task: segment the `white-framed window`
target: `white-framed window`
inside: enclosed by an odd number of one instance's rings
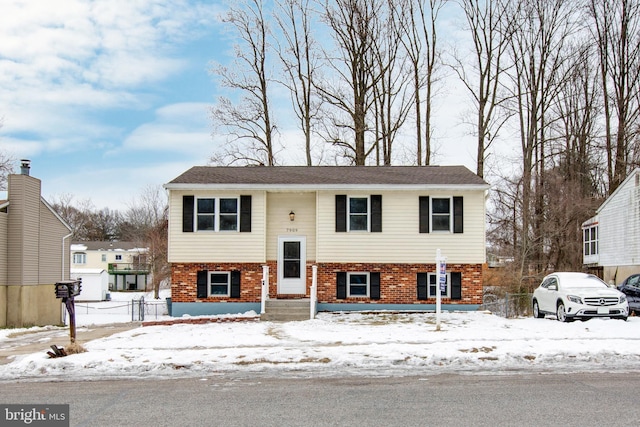
[[[437,281],[437,273],[428,273],[428,298],[437,298],[437,287],[436,289]],[[445,284],[446,288],[445,291],[441,291],[441,298],[450,298],[451,294],[451,288],[450,284],[451,282],[450,273],[446,273],[445,280]]]
[[[73,264],[86,264],[86,253],[77,252],[79,253],[73,253]]]
[[[198,231],[215,231],[215,198],[198,198],[196,206],[196,223]]]
[[[118,261],[122,261],[122,255],[120,254],[116,254],[115,256],[115,260]]]
[[[583,229],[584,256],[597,255],[598,253],[598,225],[592,225],[594,226],[587,227]]]
[[[223,231],[238,231],[238,208],[239,204],[237,198],[221,198],[217,199],[219,204],[218,230]]]
[[[431,204],[430,210],[431,214],[431,231],[436,232],[440,231],[451,232],[453,223],[452,216],[453,211],[452,206],[452,199],[449,197],[443,198],[433,197],[429,199]]]
[[[196,205],[196,229],[199,231],[237,231],[239,219],[239,203],[238,198],[198,198]]]
[[[370,201],[369,197],[348,197],[348,219],[349,231],[368,231],[370,222]]]
[[[216,271],[214,272],[209,272],[208,282],[209,296],[230,296],[230,272],[222,272]]]
[[[365,272],[348,272],[347,275],[347,297],[369,297],[370,293],[370,286],[369,273]]]
[[[107,256],[106,254],[102,254],[101,256],[101,260],[102,262],[106,262],[107,260]]]

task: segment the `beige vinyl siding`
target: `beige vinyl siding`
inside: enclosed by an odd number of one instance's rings
[[[265,220],[266,198],[264,191],[253,192],[247,191],[207,191],[203,190],[191,191],[185,191],[171,190],[169,194],[169,251],[168,260],[173,263],[188,262],[266,262],[265,241],[266,227]],[[240,197],[242,195],[252,195],[252,232],[210,232],[206,231],[182,232],[182,199],[184,195],[192,195],[198,198]]]
[[[0,212],[0,285],[7,285],[7,262],[8,264],[7,255],[7,243],[8,221],[8,217],[7,213]]]
[[[42,201],[40,204],[40,211],[39,276],[39,284],[55,283],[60,280],[68,279],[68,274],[63,275],[63,254],[65,258],[65,263],[68,262],[68,257],[70,250],[70,237],[63,242],[63,238],[70,233],[69,229],[65,226]],[[65,273],[68,272],[68,268],[64,268]]]
[[[316,254],[316,192],[310,192],[302,193],[294,192],[286,192],[282,193],[268,193],[267,198],[267,260],[277,260],[277,245],[279,236],[301,236],[306,237],[306,259],[310,262],[315,260]],[[295,214],[295,219],[292,223],[289,218],[289,214],[292,210]]]
[[[143,254],[145,252],[137,251],[115,250],[84,250],[80,251],[74,251],[74,253],[82,253],[86,254],[86,264],[75,264],[75,268],[91,268],[108,269],[108,264],[118,263],[129,264],[134,263],[135,256]],[[106,254],[106,259],[103,263],[102,256]],[[117,255],[121,256],[121,260],[116,260]]]
[[[448,263],[485,263],[485,204],[484,191],[463,192],[459,191],[446,192],[386,191],[352,192],[320,192],[318,196],[318,237],[317,262],[418,263],[434,263],[437,248],[441,250]],[[335,232],[335,194],[364,197],[374,194],[382,194],[382,233],[362,232]],[[419,233],[419,196],[440,197],[462,196],[464,205],[464,233],[459,234],[438,232],[426,233]]]
[[[10,201],[10,211],[8,229],[8,277],[8,285],[38,285],[39,261],[38,250],[40,229],[38,223],[40,216],[40,180],[24,175],[9,175]]]

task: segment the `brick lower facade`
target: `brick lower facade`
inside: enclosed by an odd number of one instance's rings
[[[306,296],[308,298],[312,280],[312,266],[317,264],[317,299],[319,303],[339,304],[344,303],[363,303],[370,302],[378,304],[435,304],[435,298],[424,300],[417,300],[417,273],[435,272],[435,264],[389,264],[367,263],[307,263],[307,277]],[[253,263],[173,263],[172,268],[172,302],[180,303],[203,302],[260,302],[263,270],[263,264]],[[367,298],[354,298],[338,299],[336,289],[336,276],[337,272],[380,272],[380,299],[375,301]],[[202,270],[215,271],[241,271],[240,298],[220,297],[197,298],[197,272]],[[462,280],[462,298],[458,300],[443,298],[442,304],[482,305],[482,264],[447,264],[447,272],[460,272]],[[276,261],[269,261],[269,294],[269,298],[282,298],[277,293],[277,268]]]

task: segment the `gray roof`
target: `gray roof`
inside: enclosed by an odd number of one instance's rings
[[[130,250],[140,248],[140,245],[133,242],[125,241],[72,241],[71,244],[74,245],[83,245],[87,247],[87,250],[102,250],[106,251],[111,250]]]
[[[481,178],[463,166],[286,166],[256,166],[238,167],[194,166],[164,186],[169,189],[181,189],[197,187],[220,187],[224,186],[247,187],[277,186],[282,187],[340,187],[357,186],[445,186],[449,187],[454,186],[488,188],[488,184]]]

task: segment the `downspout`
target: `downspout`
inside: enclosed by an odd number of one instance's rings
[[[61,280],[65,280],[65,253],[65,240],[71,236],[73,235],[73,233],[69,233],[69,234],[63,237],[62,240],[62,255],[61,268]]]
[[[62,249],[61,254],[62,252],[61,263],[61,280],[64,281],[65,279],[64,275],[65,269],[65,240],[71,236],[73,235],[73,233],[69,233],[69,234],[63,237],[62,240]],[[62,304],[62,307],[60,315],[61,315],[61,323],[66,326],[66,314],[67,312],[65,304]]]

